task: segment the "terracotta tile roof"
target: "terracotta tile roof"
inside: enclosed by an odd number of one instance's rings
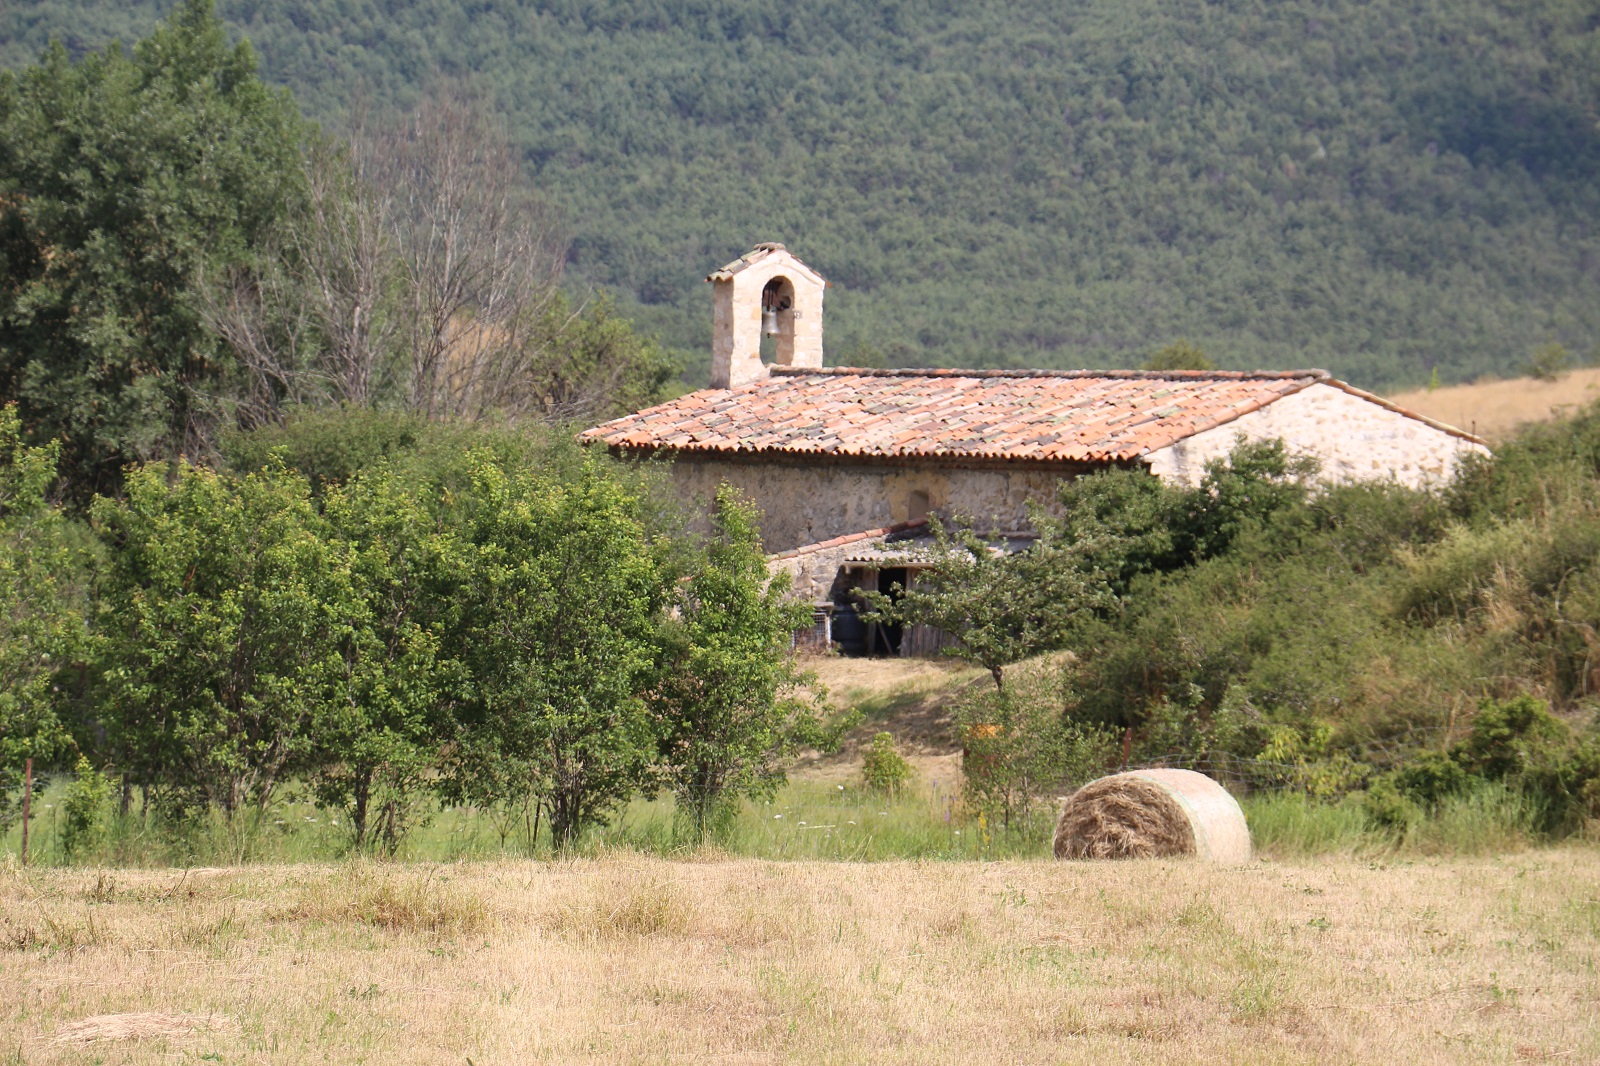
[[[1229,421],[1315,383],[1327,383],[1376,401],[1317,370],[1279,372],[904,370],[774,368],[770,377],[735,388],[701,390],[590,429],[582,438],[623,450],[1063,462],[1128,461]]]
[[[826,540],[805,545],[768,556],[769,560],[784,560],[803,557],[818,552],[866,541],[893,536],[928,526],[928,520],[924,519],[916,519],[858,532],[834,537]]]
[[[778,254],[785,254],[792,263],[812,275],[817,282],[826,284],[826,280],[812,268],[787,251],[783,244],[775,242],[767,242],[756,245],[750,252],[714,271],[705,278],[706,282],[726,281],[744,270]]]

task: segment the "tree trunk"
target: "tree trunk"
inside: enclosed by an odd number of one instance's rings
[[[398,852],[398,836],[396,822],[396,814],[397,800],[391,799],[385,805],[385,819],[383,839],[386,854],[391,858]]]
[[[358,849],[364,844],[366,838],[370,790],[371,772],[368,768],[357,771],[353,787],[353,820],[355,832],[355,843]]]
[[[556,848],[564,850],[574,843],[581,827],[582,791],[576,788],[554,790],[547,799],[552,840]]]

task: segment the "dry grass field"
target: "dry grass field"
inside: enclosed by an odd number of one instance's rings
[[[1474,430],[1492,442],[1507,436],[1521,424],[1552,419],[1562,412],[1600,399],[1600,367],[1573,370],[1557,381],[1542,381],[1530,378],[1493,380],[1429,390],[1420,389],[1388,397],[1397,404],[1463,429]]]
[[[0,1063],[462,1063],[1047,1063],[1487,1063],[1600,1061],[1600,849],[1577,847],[1488,858],[1383,865],[1346,859],[1222,869],[1179,863],[773,863],[706,855],[673,862],[627,854],[558,863],[269,867],[184,871],[0,870]]]

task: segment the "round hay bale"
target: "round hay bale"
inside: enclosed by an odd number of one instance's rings
[[[1251,857],[1251,845],[1247,824],[1237,801],[1219,784],[1201,773],[1180,769],[1151,769],[1120,773],[1095,780],[1068,797],[1058,821],[1054,841],[1054,855],[1059,859],[1100,859],[1187,856],[1223,863],[1246,863]]]

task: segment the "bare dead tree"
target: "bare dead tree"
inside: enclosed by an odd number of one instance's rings
[[[303,154],[303,202],[270,244],[260,250],[257,266],[205,281],[203,311],[211,327],[234,351],[242,380],[234,383],[232,402],[234,421],[247,428],[279,419],[285,406],[344,402],[365,406],[394,379],[400,316],[390,307],[399,270],[389,192],[365,178],[360,155],[331,142],[319,141],[308,145]]]
[[[300,299],[300,287],[274,245],[264,250],[261,267],[255,270],[235,270],[221,278],[201,278],[202,311],[210,327],[230,346],[238,362],[237,380],[230,383],[229,405],[235,420],[246,429],[276,421],[284,405],[307,402],[318,392],[309,349],[315,347],[313,309]],[[202,405],[201,411],[216,406],[212,404]]]
[[[527,387],[540,359],[535,323],[557,294],[565,248],[549,211],[522,186],[516,157],[502,131],[475,100],[459,92],[445,92],[419,107],[402,125],[379,135],[361,150],[373,184],[390,192],[393,213],[392,234],[403,271],[410,360],[409,407],[428,416],[480,417],[494,410],[513,417],[534,412],[540,398]]]
[[[601,404],[610,384],[605,372],[591,376],[580,398],[560,370],[571,359],[569,330],[582,314],[567,307],[558,290],[566,250],[551,213],[523,182],[515,154],[502,130],[477,98],[448,88],[399,121],[374,122],[358,109],[347,147],[324,142],[309,144],[304,157],[304,209],[287,222],[275,246],[263,250],[260,266],[205,285],[207,321],[236,353],[241,378],[228,399],[234,421],[247,427],[278,420],[288,405],[338,403],[365,405],[388,398],[428,417],[533,416],[557,420]]]
[[[401,320],[391,306],[398,265],[394,228],[394,191],[379,180],[371,155],[361,151],[365,121],[357,121],[354,143],[359,148],[349,153],[326,144],[314,146],[307,154],[306,170],[308,209],[304,224],[296,227],[296,257],[301,265],[303,285],[316,313],[323,346],[318,368],[335,400],[364,406],[385,392],[397,374],[395,344],[401,333]]]

